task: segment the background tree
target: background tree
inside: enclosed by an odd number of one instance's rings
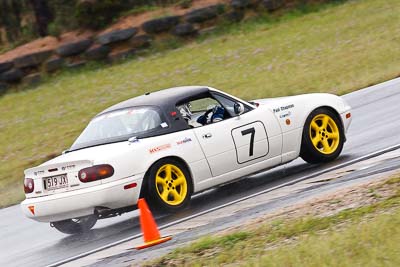
[[[40,37],[41,36],[46,36],[48,33],[48,26],[51,21],[53,21],[54,18],[52,13],[47,2],[47,0],[30,0],[35,16],[36,22],[36,29]]]
[[[21,14],[25,4],[23,0],[19,1],[20,0],[0,0],[0,26],[6,29],[6,34],[7,40],[5,41],[11,42],[15,42],[20,38],[21,34]]]
[[[160,7],[192,0],[0,0],[0,44],[5,47],[0,47],[0,51],[3,51],[41,36],[51,35],[58,36],[67,31],[79,29],[86,29],[99,30],[106,27],[122,15],[129,14],[129,11],[143,7],[156,6]],[[1,48],[8,47],[4,49]]]

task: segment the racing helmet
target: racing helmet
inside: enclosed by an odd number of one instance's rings
[[[211,118],[211,122],[218,122],[223,120],[224,118],[225,109],[221,106],[215,106],[213,109],[212,117]]]
[[[192,115],[191,108],[191,104],[189,103],[185,103],[178,107],[179,111],[181,115],[187,122],[191,120]]]

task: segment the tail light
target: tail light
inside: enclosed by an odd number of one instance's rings
[[[103,179],[110,177],[114,174],[114,169],[111,165],[105,164],[101,165],[96,165],[91,167],[85,168],[79,171],[78,176],[79,180],[84,183],[89,182],[95,181]]]
[[[24,183],[24,189],[25,193],[32,193],[34,190],[34,180],[31,178],[25,178]]]

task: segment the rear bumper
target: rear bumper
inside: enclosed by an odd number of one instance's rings
[[[23,212],[28,218],[41,222],[51,222],[74,218],[89,215],[94,213],[94,208],[100,206],[115,209],[132,205],[136,205],[139,197],[143,178],[143,174],[134,176],[104,184],[98,185],[88,188],[61,193],[48,196],[26,199],[21,204],[21,208]],[[136,183],[135,187],[127,189],[123,186]],[[34,206],[34,215],[30,210],[30,206]]]

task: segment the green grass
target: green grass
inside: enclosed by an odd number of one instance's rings
[[[212,86],[246,99],[287,95],[311,92],[329,92],[339,94],[345,93],[398,76],[400,72],[400,34],[399,20],[400,2],[396,0],[363,0],[329,7],[318,12],[302,15],[290,14],[278,21],[272,21],[266,16],[232,27],[226,32],[180,47],[172,51],[166,51],[113,66],[88,67],[78,71],[65,72],[49,78],[37,88],[5,95],[0,99],[0,201],[2,207],[15,203],[23,199],[22,181],[24,169],[38,164],[68,148],[93,115],[110,105],[145,92],[173,86],[198,84]]]
[[[308,238],[301,239],[300,243],[295,246],[286,246],[267,253],[260,258],[254,261],[254,265],[267,266],[340,266],[344,267],[359,266],[400,266],[399,244],[400,240],[400,231],[398,227],[400,220],[400,208],[393,214],[386,214],[377,216],[377,217],[357,225],[353,225],[342,231],[337,231],[331,230],[325,235],[312,235]]]
[[[252,226],[253,230],[243,230],[219,237],[207,236],[185,247],[177,249],[161,258],[145,264],[145,266],[217,266],[233,264],[232,266],[381,266],[400,266],[400,230],[398,226],[400,222],[400,189],[392,195],[386,199],[371,205],[353,209],[348,209],[327,217],[305,217],[275,220],[258,226]],[[400,182],[397,177],[389,183],[394,189],[399,186]]]

